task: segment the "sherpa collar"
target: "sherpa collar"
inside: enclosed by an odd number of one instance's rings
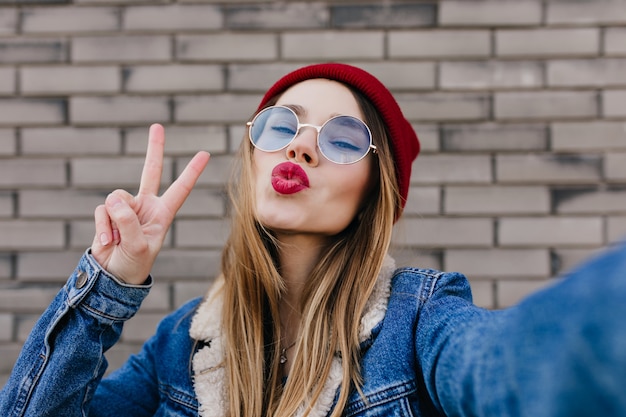
[[[190,330],[190,336],[204,345],[193,356],[194,389],[200,405],[199,411],[200,417],[223,417],[227,415],[228,407],[228,395],[225,372],[223,364],[224,354],[224,341],[221,326],[223,295],[222,290],[223,282],[217,282],[211,289],[206,299],[202,302],[193,318]],[[383,319],[386,312],[391,286],[391,278],[395,269],[395,262],[390,256],[386,256],[373,291],[366,305],[364,314],[361,319],[359,334],[360,342],[367,340],[371,335],[373,328]],[[318,401],[311,406],[310,417],[325,417],[329,412],[342,378],[341,358],[335,354],[332,363],[330,372]],[[307,409],[308,404],[302,404],[295,416],[302,416]]]

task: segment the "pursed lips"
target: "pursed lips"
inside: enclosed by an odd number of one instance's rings
[[[310,187],[309,186],[309,179],[304,170],[298,165],[291,162],[283,162],[275,167],[272,171],[271,182],[272,186],[277,193],[287,195],[296,193]]]

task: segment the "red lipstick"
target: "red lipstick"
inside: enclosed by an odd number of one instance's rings
[[[277,193],[287,195],[296,193],[304,189],[309,187],[309,179],[305,172],[299,165],[289,162],[283,162],[275,167],[272,172],[271,185]]]

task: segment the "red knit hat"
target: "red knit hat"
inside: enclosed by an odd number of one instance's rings
[[[270,99],[282,93],[295,84],[310,79],[320,78],[334,80],[350,86],[358,90],[369,99],[383,119],[389,135],[395,163],[398,188],[402,198],[401,203],[403,209],[408,195],[412,163],[419,153],[420,145],[417,135],[408,121],[404,117],[398,104],[388,89],[376,78],[360,68],[340,63],[323,63],[308,66],[298,69],[286,75],[277,81],[266,93],[259,106],[259,110],[263,108]],[[401,209],[397,216],[401,215]]]

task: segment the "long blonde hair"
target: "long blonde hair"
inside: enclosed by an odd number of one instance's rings
[[[361,389],[360,368],[359,325],[367,301],[372,291],[390,244],[393,223],[400,206],[393,160],[385,127],[372,104],[359,92],[350,88],[360,106],[378,149],[372,165],[373,185],[360,213],[345,230],[338,234],[323,252],[303,292],[301,329],[289,378],[284,388],[281,379],[278,342],[281,338],[278,308],[285,285],[277,269],[277,242],[271,231],[263,228],[254,217],[254,204],[252,147],[247,139],[241,144],[236,173],[230,186],[232,228],[222,256],[222,271],[224,282],[224,299],[223,322],[226,347],[225,365],[228,378],[230,413],[231,417],[292,416],[302,404],[311,405],[318,400],[324,381],[328,378],[333,357],[337,351],[342,359],[342,379],[339,399],[331,416],[341,415],[352,388]]]

